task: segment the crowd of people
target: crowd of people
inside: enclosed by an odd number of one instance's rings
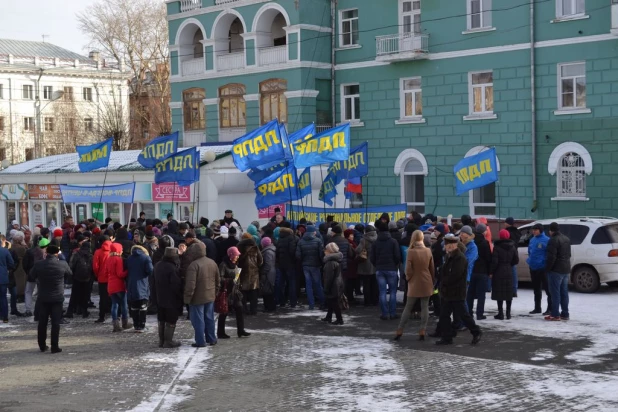
[[[94,305],[91,295],[96,281],[99,298],[97,324],[104,324],[111,316],[112,332],[134,329],[138,333],[145,331],[147,314],[157,314],[159,347],[174,348],[181,344],[174,339],[176,325],[185,312],[195,331],[195,347],[204,347],[228,338],[225,325],[228,315],[235,317],[237,337],[251,336],[245,329],[245,318],[258,315],[258,297],[262,297],[264,312],[276,312],[280,307],[301,308],[301,292],[304,287],[307,309],[327,311],[322,321],[335,325],[343,325],[342,311],[359,304],[379,307],[381,321],[400,320],[394,339],[399,340],[410,317],[420,319],[419,340],[425,340],[430,312],[439,319],[435,331],[427,335],[440,338],[436,344],[449,345],[460,330],[470,330],[473,345],[480,341],[482,334],[477,322],[485,319],[485,299],[488,291],[498,307],[498,320],[511,319],[513,297],[517,297],[518,244],[521,235],[512,218],[507,218],[495,241],[485,218],[473,219],[465,214],[457,223],[430,214],[423,216],[417,213],[395,222],[385,212],[377,222],[347,226],[330,218],[319,226],[302,219],[294,226],[279,212],[264,226],[255,220],[244,229],[228,209],[224,218],[211,222],[204,217],[196,224],[178,222],[169,214],[166,221],[147,218],[143,212],[126,226],[107,218],[104,223],[89,219],[75,224],[71,216],[66,217],[62,226],[51,230],[40,226],[26,232],[16,224],[6,236],[0,235],[0,320],[9,322],[8,292],[11,316],[33,316],[38,323],[38,344],[41,351],[47,351],[47,325],[51,318],[51,353],[59,353],[59,326],[75,316],[89,317]],[[534,308],[530,314],[542,314],[550,321],[568,320],[568,274],[570,270],[570,242],[553,222],[546,237],[542,225],[535,225],[529,244],[529,263],[534,291]],[[404,292],[404,308],[400,318],[397,307],[397,291]],[[25,313],[17,311],[17,303],[22,298],[25,304]],[[65,287],[70,287],[70,298],[65,311]],[[542,310],[543,290],[547,296],[547,311]]]

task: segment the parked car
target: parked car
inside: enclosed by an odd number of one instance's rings
[[[517,267],[519,281],[530,281],[530,271],[526,261],[528,257],[528,247],[529,241],[532,236],[532,225],[539,223],[543,225],[545,233],[549,236],[549,226],[551,222],[558,222],[562,233],[569,237],[571,241],[571,250],[572,254],[571,261],[572,267],[570,281],[578,292],[593,293],[599,289],[601,283],[606,283],[614,287],[618,286],[618,219],[609,217],[565,217],[565,218],[542,220],[519,227],[522,234],[518,247],[519,257],[519,263]]]

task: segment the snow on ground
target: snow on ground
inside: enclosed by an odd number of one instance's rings
[[[191,341],[183,341],[183,345],[177,349],[161,352],[150,353],[143,356],[143,361],[147,363],[161,363],[174,365],[175,377],[169,384],[160,385],[157,391],[144,401],[130,411],[135,412],[167,411],[172,410],[177,405],[191,396],[192,389],[189,385],[190,382],[206,371],[204,367],[205,361],[213,357],[209,348],[195,348],[191,347]]]
[[[556,357],[556,355],[553,351],[549,350],[538,350],[540,351],[535,352],[534,356],[530,359],[533,361],[543,361],[550,360]]]
[[[571,291],[569,296],[570,321],[552,322],[545,321],[541,314],[529,315],[529,311],[534,308],[534,297],[532,289],[518,289],[518,298],[513,300],[512,319],[501,321],[493,319],[493,313],[497,312],[496,301],[487,300],[485,306],[487,319],[479,322],[479,326],[493,330],[517,332],[526,335],[570,340],[587,339],[591,342],[589,346],[580,351],[567,355],[566,358],[581,364],[591,364],[603,362],[603,356],[618,351],[618,325],[613,318],[614,313],[618,313],[618,290],[605,287],[594,294],[584,294]],[[546,310],[546,299],[544,294],[543,309]],[[541,360],[536,358],[543,355],[537,355],[531,360]]]

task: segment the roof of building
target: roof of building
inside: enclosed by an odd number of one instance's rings
[[[78,165],[78,157],[77,153],[70,153],[40,158],[10,166],[4,170],[0,171],[0,175],[29,174],[77,173],[80,173]],[[141,150],[128,150],[126,151],[112,151],[109,163],[108,172],[136,171],[146,171],[151,170],[143,167],[137,160]],[[232,145],[214,145],[210,146],[198,147],[200,154],[200,160],[202,164],[206,162],[205,158],[206,152],[211,151],[217,155],[216,160],[228,155],[232,149]],[[102,172],[106,169],[99,169],[92,172]],[[179,147],[179,151],[184,150]]]
[[[67,59],[86,61],[92,61],[88,58],[79,54],[50,43],[34,41],[30,41],[6,39],[0,39],[0,55],[9,55],[27,57],[41,57]]]

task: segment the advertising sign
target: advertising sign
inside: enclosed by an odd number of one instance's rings
[[[269,219],[275,216],[275,208],[279,208],[281,209],[281,213],[285,216],[286,210],[286,205],[284,204],[279,204],[275,205],[272,205],[267,208],[258,209],[258,218],[261,219]]]
[[[179,186],[172,183],[163,183],[161,184],[152,184],[152,200],[156,202],[191,202],[191,186]]]
[[[32,212],[33,225],[43,225],[43,223],[44,203],[40,201],[31,201],[32,210],[33,214]]]
[[[62,194],[59,185],[55,184],[28,184],[28,191],[29,199],[34,200],[62,200]]]

